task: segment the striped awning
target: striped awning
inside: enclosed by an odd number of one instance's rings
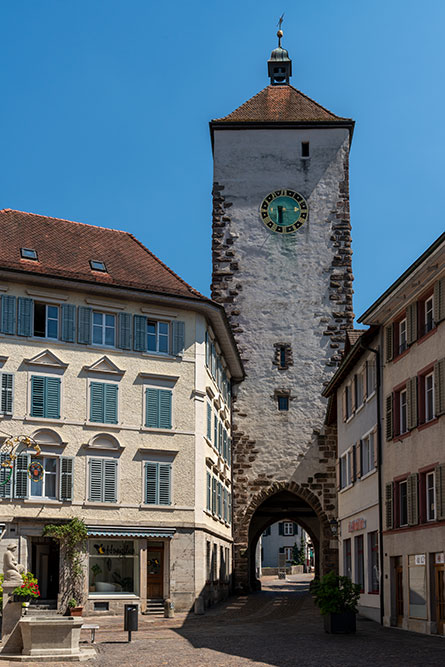
[[[107,537],[134,538],[172,538],[176,531],[175,529],[165,529],[137,527],[105,526],[92,526],[91,525],[87,526],[87,536]]]

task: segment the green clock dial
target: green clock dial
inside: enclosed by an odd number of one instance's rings
[[[308,206],[304,197],[295,191],[290,189],[279,189],[267,195],[262,202],[260,209],[260,215],[263,222],[268,229],[276,233],[287,234],[295,232],[307,220],[308,214]]]

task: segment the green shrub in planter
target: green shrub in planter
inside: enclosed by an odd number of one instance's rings
[[[315,601],[321,612],[325,617],[325,628],[327,632],[340,633],[355,632],[355,617],[361,590],[359,585],[354,583],[347,577],[338,575],[334,572],[330,572],[318,580],[313,581],[310,589]]]

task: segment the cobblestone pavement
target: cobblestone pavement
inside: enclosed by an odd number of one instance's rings
[[[320,615],[307,592],[309,575],[295,575],[290,582],[269,578],[263,587],[263,591],[246,597],[234,597],[210,610],[203,616],[178,614],[175,619],[151,619],[140,616],[139,631],[134,633],[132,644],[127,644],[127,634],[123,632],[122,618],[110,617],[85,619],[85,623],[94,622],[101,626],[96,636],[97,659],[83,664],[101,667],[117,665],[186,667],[219,666],[228,667],[253,665],[282,667],[293,666],[348,667],[369,666],[423,667],[429,665],[445,667],[445,638],[423,635],[394,629],[382,628],[374,622],[358,618],[357,635],[330,635],[325,633]],[[89,639],[89,633],[83,630],[83,639]],[[51,663],[63,667],[71,663]]]

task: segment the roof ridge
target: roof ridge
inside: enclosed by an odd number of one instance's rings
[[[105,227],[88,223],[80,222],[57,217],[40,214],[14,209],[7,208],[5,209],[1,209],[0,213],[7,212],[19,213],[21,214],[43,218],[47,220],[52,220],[85,226],[87,227],[91,227],[95,229],[99,229],[116,232],[123,234],[131,234],[123,230]]]
[[[172,275],[182,283],[195,294],[204,299],[208,299],[197,290],[190,285],[177,274],[167,265],[161,260],[130,232],[126,232],[131,238],[149,254],[160,264]]]

